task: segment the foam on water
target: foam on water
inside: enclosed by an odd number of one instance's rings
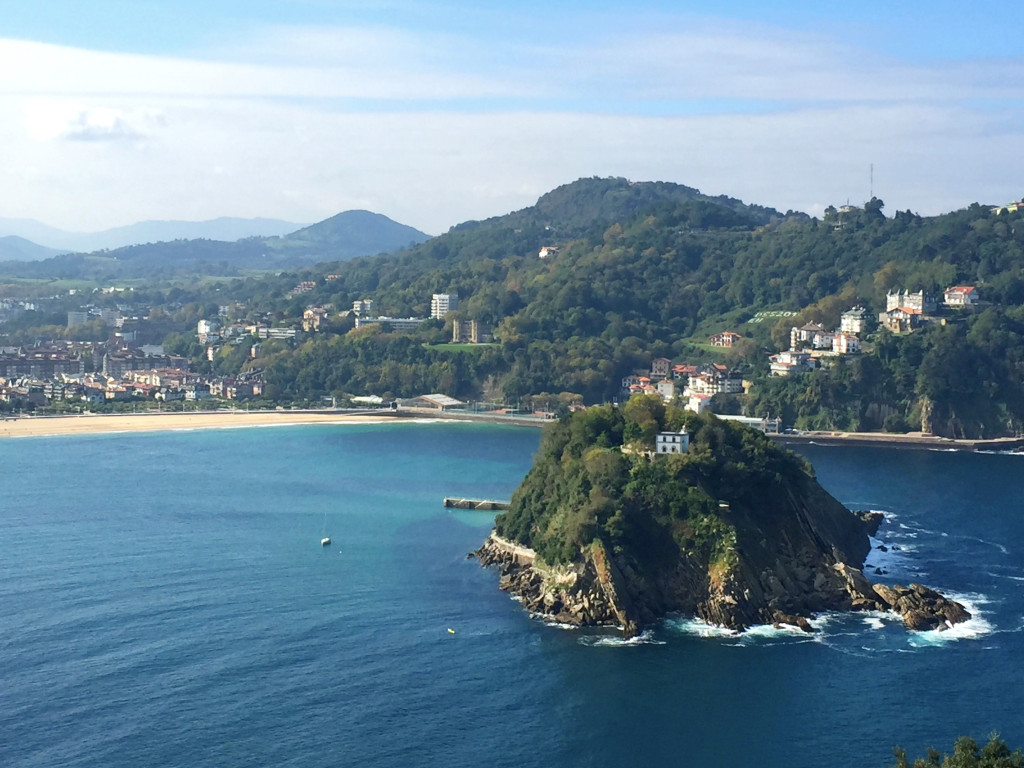
[[[621,636],[605,635],[585,635],[579,638],[578,643],[585,646],[592,647],[619,648],[624,647],[636,647],[644,645],[665,645],[667,641],[656,639],[653,632],[648,630],[632,638],[625,638]]]
[[[698,618],[686,617],[664,619],[664,625],[673,632],[703,638],[729,638],[733,639],[739,637],[740,633],[734,630],[710,624]]]
[[[971,614],[971,619],[953,625],[947,629],[923,631],[924,632],[909,631],[909,644],[915,647],[941,646],[953,642],[963,640],[974,640],[993,633],[994,627],[985,617],[985,612],[978,606],[990,604],[991,600],[986,596],[978,593],[960,594],[953,592],[943,592],[948,598],[962,604]]]

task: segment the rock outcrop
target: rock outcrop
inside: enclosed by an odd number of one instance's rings
[[[527,611],[546,620],[577,626],[620,626],[627,637],[634,636],[667,612],[690,613],[712,624],[739,630],[755,624],[791,625],[812,633],[811,616],[826,610],[891,611],[898,613],[911,631],[943,630],[972,617],[963,605],[917,583],[909,586],[872,584],[860,570],[840,561],[823,570],[800,562],[780,563],[761,572],[752,584],[746,581],[744,563],[737,569],[704,580],[682,566],[674,581],[666,586],[675,596],[669,599],[641,579],[633,569],[621,567],[598,541],[571,564],[552,566],[541,563],[533,551],[492,533],[481,547],[471,554],[484,566],[495,566],[500,572],[499,587],[519,598]]]

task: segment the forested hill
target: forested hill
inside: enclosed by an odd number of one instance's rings
[[[996,214],[982,204],[931,219],[907,211],[885,216],[883,202],[874,198],[861,208],[828,209],[823,220],[699,194],[695,189],[666,183],[632,183],[622,179],[584,179],[552,191],[529,208],[482,222],[469,222],[399,254],[323,266],[341,276],[301,299],[302,306],[326,302],[342,309],[358,298],[372,298],[379,314],[426,317],[432,293],[457,292],[463,301],[453,319],[473,319],[493,327],[498,344],[469,353],[427,347],[414,338],[367,329],[338,341],[320,339],[267,362],[267,376],[275,390],[293,395],[365,391],[406,395],[438,389],[459,397],[521,397],[543,393],[577,393],[590,403],[619,397],[621,378],[662,355],[676,362],[722,360],[759,384],[745,402],[728,406],[779,415],[789,424],[836,429],[878,429],[887,418],[893,428],[926,426],[941,434],[1003,434],[1024,420],[1024,311],[1024,220],[1019,212]],[[841,312],[859,303],[876,317],[889,290],[926,290],[937,294],[958,283],[979,286],[990,308],[902,338],[880,332],[868,340],[873,353],[791,381],[768,380],[768,355],[788,346],[789,327],[812,319],[834,328]],[[733,329],[745,338],[727,353],[707,348],[709,334]],[[426,324],[424,333],[439,341],[450,331]],[[760,322],[770,312],[799,313],[796,317]]]

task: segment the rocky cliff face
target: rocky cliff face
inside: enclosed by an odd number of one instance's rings
[[[572,625],[609,625],[622,627],[626,636],[633,636],[669,612],[697,616],[712,624],[739,630],[757,624],[790,624],[811,632],[810,616],[827,610],[894,611],[900,614],[908,628],[916,630],[943,629],[971,618],[963,606],[917,583],[907,587],[872,584],[848,559],[861,564],[869,548],[868,531],[877,528],[878,517],[859,518],[838,505],[853,522],[859,537],[825,517],[797,514],[789,524],[769,529],[752,527],[743,514],[729,510],[738,530],[736,563],[731,568],[707,568],[684,557],[673,571],[653,579],[642,576],[638,564],[609,552],[599,541],[584,549],[573,563],[551,567],[541,563],[532,551],[492,534],[474,554],[483,565],[496,565],[500,571],[500,588],[520,597],[526,610],[551,620]],[[832,540],[841,529],[847,536],[845,543]]]

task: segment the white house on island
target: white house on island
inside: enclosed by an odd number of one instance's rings
[[[656,435],[656,454],[676,454],[687,453],[689,446],[689,436],[685,429],[678,432],[661,432]]]

